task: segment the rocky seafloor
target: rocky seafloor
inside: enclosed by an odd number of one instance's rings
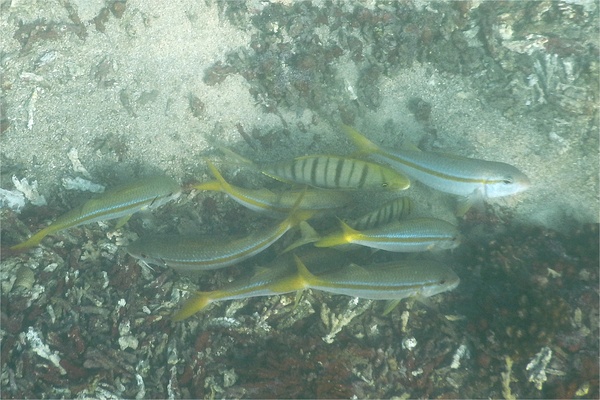
[[[407,299],[387,316],[381,303],[308,291],[296,302],[294,294],[220,303],[184,322],[174,324],[169,318],[190,289],[213,289],[243,275],[248,267],[268,262],[284,244],[238,266],[187,278],[168,269],[143,267],[125,253],[121,245],[148,231],[170,232],[249,233],[268,223],[219,195],[200,194],[163,207],[150,215],[135,215],[126,227],[115,231],[113,222],[81,226],[48,237],[41,246],[23,254],[11,254],[6,250],[74,206],[82,199],[58,186],[50,205],[25,207],[19,214],[3,205],[0,326],[1,398],[498,398],[598,398],[599,318],[598,223],[586,223],[565,211],[559,231],[512,217],[511,208],[496,205],[470,211],[459,223],[464,244],[445,258],[462,280],[456,290],[432,298],[433,308]],[[448,76],[467,77],[487,107],[497,109],[509,121],[527,117],[559,149],[552,156],[575,150],[597,153],[598,143],[598,7],[591,2],[377,2],[349,5],[345,2],[209,2],[223,21],[251,34],[249,48],[235,49],[203,69],[202,82],[215,89],[232,77],[240,77],[263,114],[279,121],[276,127],[237,123],[238,144],[272,154],[291,137],[302,137],[332,121],[361,124],[361,118],[378,110],[386,98],[383,83],[417,64],[428,65]],[[133,16],[152,26],[152,18],[125,1],[108,1],[91,20],[81,20],[72,2],[61,2],[66,19],[49,14],[48,19],[20,20],[18,2],[2,3],[3,15],[17,15],[8,21],[19,49],[16,54],[2,54],[4,66],[25,59],[35,73],[20,78],[41,85],[20,102],[14,102],[20,86],[12,83],[9,73],[3,82],[1,138],[6,145],[14,134],[33,112],[33,104],[43,91],[52,93],[54,52],[47,50],[57,43],[85,41],[85,37],[123,27],[132,38],[142,31]],[[124,162],[129,170],[147,172],[154,169],[153,161],[135,157],[127,138],[113,133],[89,141],[102,166],[88,168],[109,181]],[[444,111],[418,95],[404,105],[423,132],[419,145],[425,149],[440,149],[442,129],[431,116]],[[135,120],[161,93],[141,88],[119,90],[117,98],[124,115]],[[122,84],[118,66],[108,59],[97,59],[94,68],[83,75],[102,91]],[[23,164],[16,153],[2,153],[2,188],[12,188],[11,176],[50,167]],[[190,120],[210,120],[210,104],[199,91],[180,99]],[[350,87],[335,68],[342,59],[357,66],[357,79]],[[184,180],[202,175],[196,159],[182,159]],[[216,141],[227,133],[220,121],[210,121],[214,128],[202,134]],[[399,127],[392,116],[377,126],[391,136]],[[198,137],[179,131],[173,139],[191,147]],[[314,135],[306,151],[320,150],[320,136]],[[597,195],[597,173],[584,189]],[[75,67],[72,74],[57,80],[80,79]],[[567,181],[553,197],[566,196]],[[313,117],[291,119],[294,114]]]
[[[2,386],[3,398],[77,397],[130,398],[300,398],[386,398],[393,397],[474,398],[493,397],[596,398],[598,394],[598,225],[583,226],[566,235],[548,230],[515,225],[471,211],[461,225],[466,241],[450,258],[462,282],[456,290],[433,298],[433,309],[407,299],[386,317],[381,303],[308,291],[297,304],[292,295],[218,303],[207,311],[178,324],[169,320],[190,282],[167,269],[145,270],[113,244],[117,234],[107,227],[77,227],[46,241],[42,248],[3,261],[5,271],[15,278],[2,282]],[[242,274],[248,262],[240,266],[195,278],[203,288],[214,287]],[[3,213],[3,221],[20,226],[13,215]],[[163,218],[173,209],[159,212]]]

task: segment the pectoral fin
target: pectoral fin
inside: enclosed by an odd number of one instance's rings
[[[383,312],[382,315],[385,316],[389,314],[391,312],[397,307],[401,300],[402,299],[394,299],[396,300],[391,300],[387,301]]]
[[[290,251],[306,244],[311,243],[318,241],[320,237],[316,231],[305,221],[302,221],[299,225],[300,230],[301,234],[301,238],[283,250],[282,254],[286,253]]]
[[[125,225],[128,221],[131,218],[132,214],[130,214],[120,218],[117,222],[115,226],[115,229],[118,229]]]
[[[456,208],[456,217],[462,217],[474,206],[483,211],[483,196],[479,190],[475,190],[473,193],[468,196],[464,197],[460,197],[457,201]]]

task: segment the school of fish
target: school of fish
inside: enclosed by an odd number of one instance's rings
[[[225,148],[220,148],[228,160],[247,166],[277,180],[299,187],[278,191],[237,187],[227,182],[213,163],[206,161],[215,180],[194,185],[195,190],[222,192],[244,207],[280,221],[245,237],[183,236],[146,236],[132,243],[127,248],[129,255],[145,262],[188,272],[212,270],[234,265],[265,250],[293,228],[300,227],[302,237],[276,257],[269,265],[257,269],[255,273],[212,291],[194,292],[173,317],[176,322],[189,317],[216,301],[298,292],[308,288],[343,295],[394,302],[409,297],[424,298],[454,289],[459,283],[459,278],[448,265],[425,259],[412,259],[360,266],[353,262],[349,250],[364,247],[391,252],[411,252],[440,251],[456,248],[460,243],[461,237],[458,228],[446,221],[434,218],[407,218],[413,208],[409,197],[398,197],[353,220],[339,221],[340,228],[320,235],[306,222],[312,218],[327,215],[334,215],[353,203],[349,191],[399,191],[409,188],[412,180],[440,191],[462,197],[456,214],[461,215],[476,201],[517,194],[527,189],[530,183],[525,174],[508,164],[415,149],[389,149],[375,144],[353,128],[345,125],[341,128],[358,148],[358,156],[312,155],[296,158],[290,161],[265,164],[254,163]],[[9,249],[13,251],[23,251],[38,245],[47,236],[72,227],[98,221],[118,219],[117,227],[123,226],[132,214],[145,209],[153,209],[178,198],[182,192],[181,186],[171,178],[161,176],[138,180],[134,183],[114,188],[68,212],[23,242]]]

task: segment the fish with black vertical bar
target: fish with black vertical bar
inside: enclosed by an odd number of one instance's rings
[[[356,158],[333,155],[312,155],[295,158],[289,161],[258,165],[228,149],[221,147],[220,150],[235,161],[258,169],[264,174],[280,181],[327,189],[348,190],[404,190],[410,188],[410,180],[403,174],[387,166]]]

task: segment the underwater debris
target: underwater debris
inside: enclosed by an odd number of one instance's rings
[[[332,344],[337,334],[357,316],[358,316],[365,312],[371,305],[373,301],[371,300],[364,300],[354,297],[349,300],[343,312],[336,314],[330,310],[328,306],[324,303],[322,303],[320,316],[323,323],[329,331],[322,339],[328,344]]]
[[[27,343],[31,346],[32,350],[39,356],[51,362],[60,372],[60,374],[64,375],[67,373],[61,364],[61,359],[57,351],[52,351],[48,345],[44,343],[40,335],[40,332],[33,328],[34,327],[29,327],[27,332],[21,334],[21,338],[22,342]]]
[[[13,175],[12,180],[14,185],[16,189],[22,193],[25,197],[28,200],[34,205],[38,206],[42,206],[47,204],[46,200],[44,196],[39,194],[38,189],[38,185],[37,181],[32,181],[30,184],[26,177],[20,180]]]
[[[456,369],[460,367],[462,358],[469,359],[470,357],[470,353],[467,346],[465,344],[461,344],[457,349],[454,354],[452,358],[452,362],[450,366],[451,369]]]
[[[509,356],[505,356],[506,371],[501,373],[502,383],[502,394],[505,400],[516,400],[516,397],[512,394],[511,387],[510,387],[513,362]]]
[[[75,148],[71,148],[68,153],[68,157],[72,165],[73,170],[77,173],[81,174],[85,177],[89,179],[91,178],[91,175],[83,165],[79,159],[79,157],[78,150]]]
[[[541,349],[527,365],[526,368],[527,371],[531,371],[528,378],[530,382],[534,383],[536,388],[539,390],[542,390],[543,383],[547,381],[546,368],[552,357],[552,350],[546,346]]]
[[[8,208],[12,210],[16,213],[20,213],[25,205],[25,196],[22,191],[14,190],[7,190],[0,187],[0,207],[4,208]]]

